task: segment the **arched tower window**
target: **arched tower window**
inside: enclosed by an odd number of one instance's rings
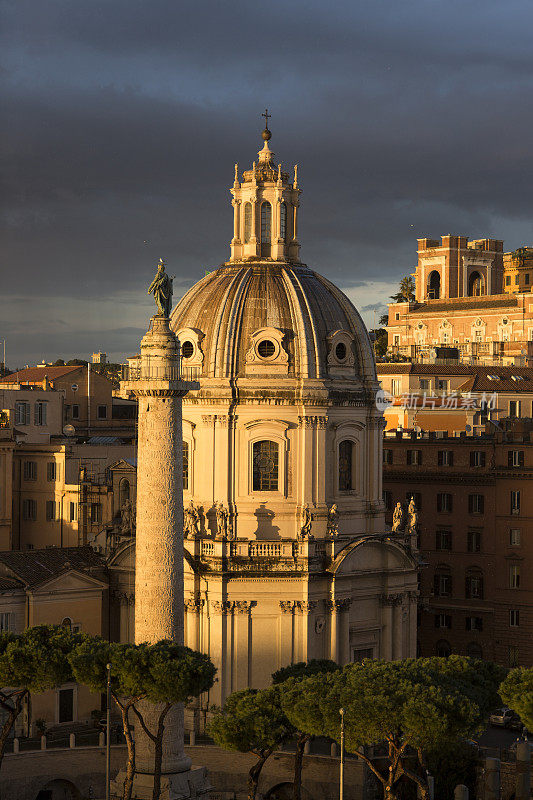
[[[280,208],[280,237],[285,243],[287,234],[287,208],[286,203],[281,203]]]
[[[339,449],[338,474],[339,491],[353,490],[353,455],[354,443],[349,440],[345,440],[340,442]]]
[[[130,499],[130,481],[126,478],[122,478],[119,485],[120,509],[126,501]]]
[[[278,491],[279,477],[279,447],[276,442],[265,440],[254,442],[252,455],[253,463],[252,467],[253,479],[253,491]]]
[[[252,233],[252,204],[249,202],[247,202],[244,207],[244,242],[246,243],[250,242],[251,237]]]
[[[468,296],[480,296],[485,294],[484,285],[484,280],[482,276],[478,271],[475,271],[470,274],[468,285]]]
[[[272,208],[270,202],[266,201],[261,204],[261,255],[266,256],[270,256],[271,252],[271,230]]]
[[[70,631],[72,630],[72,620],[69,618],[64,618],[61,623],[61,626],[65,628]]]
[[[441,280],[439,272],[434,270],[430,274],[428,284],[428,298],[433,299],[440,299],[440,294]]]
[[[187,441],[183,441],[183,489],[188,491],[189,485],[189,445]]]

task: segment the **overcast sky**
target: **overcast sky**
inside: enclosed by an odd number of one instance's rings
[[[381,310],[398,280],[415,266],[417,237],[447,234],[504,238],[506,250],[532,243],[533,7],[531,0],[286,0],[0,0],[2,107],[2,275],[0,299],[0,338],[6,337],[10,367],[62,357],[85,356],[101,348],[116,360],[136,350],[153,307],[145,292],[160,255],[166,259],[178,296],[206,272],[228,258],[233,226],[229,190],[236,160],[244,170],[257,156],[265,106],[271,111],[272,149],[286,169],[298,161],[302,194],[300,233],[302,260],[343,287],[371,326],[374,309]]]

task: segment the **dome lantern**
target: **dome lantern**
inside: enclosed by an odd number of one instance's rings
[[[253,163],[252,168],[243,172],[242,181],[238,181],[238,165],[235,165],[235,180],[230,191],[233,196],[232,204],[234,208],[234,233],[231,242],[231,262],[253,259],[299,262],[299,253],[300,247],[297,234],[297,219],[300,190],[297,184],[295,167],[295,181],[290,183],[289,174],[282,171],[281,164],[275,165],[274,154],[268,145],[272,135],[268,127],[268,111],[265,111],[267,125],[262,133],[263,147],[258,154],[258,161]]]

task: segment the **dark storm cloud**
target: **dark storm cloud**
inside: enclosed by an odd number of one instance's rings
[[[529,2],[431,0],[355,2],[239,2],[150,0],[94,0],[90,2],[17,0],[2,3],[3,203],[2,215],[3,255],[0,339],[20,320],[14,298],[28,295],[25,333],[11,334],[11,349],[21,360],[101,347],[117,353],[133,350],[150,309],[144,289],[158,256],[166,256],[178,293],[227,257],[232,228],[229,192],[235,160],[247,168],[259,148],[260,112],[267,104],[272,110],[273,149],[286,168],[298,161],[303,190],[301,224],[302,258],[349,291],[368,318],[386,302],[395,282],[415,265],[416,237],[453,233],[504,238],[509,249],[530,241],[530,199],[533,60],[529,34],[533,13]],[[52,325],[50,318],[66,320],[64,326]]]

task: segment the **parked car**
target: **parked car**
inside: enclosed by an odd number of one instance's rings
[[[498,709],[491,714],[489,718],[489,722],[492,726],[503,727],[509,727],[512,720],[516,715],[512,710],[506,707],[501,707],[503,708]]]

